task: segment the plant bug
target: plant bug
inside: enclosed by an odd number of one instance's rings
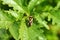
[[[29,16],[29,21],[28,25],[31,26],[33,22],[33,17],[31,16]]]

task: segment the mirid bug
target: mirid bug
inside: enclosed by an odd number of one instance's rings
[[[28,25],[31,26],[33,22],[33,17],[31,16],[29,17],[29,21]]]

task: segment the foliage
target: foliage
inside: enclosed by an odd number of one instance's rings
[[[0,40],[60,40],[60,0],[0,0]],[[32,17],[31,19],[30,21],[30,17]],[[29,24],[30,22],[30,26]]]

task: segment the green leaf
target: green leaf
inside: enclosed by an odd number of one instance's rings
[[[14,11],[10,10],[8,11],[4,11],[7,12],[10,16],[10,14],[14,17],[18,19],[19,17],[18,13]]]
[[[29,38],[28,34],[28,30],[26,24],[25,23],[25,19],[26,18],[22,19],[19,31],[19,35],[20,33],[19,38],[22,40],[30,40],[27,38]]]
[[[27,0],[17,0],[19,1],[15,0],[13,0],[17,3],[18,3],[18,5],[22,7],[26,4],[24,2]],[[24,3],[24,4],[23,5],[23,3]]]
[[[7,34],[7,30],[5,28],[1,28],[0,31],[0,40],[8,40],[9,39],[9,35]]]
[[[19,37],[18,39],[19,35],[19,31],[18,33],[19,27],[17,24],[17,22],[16,24],[15,22],[11,24],[9,28],[9,31],[14,38],[15,40],[19,40]]]
[[[22,13],[28,13],[26,10],[26,8],[21,6],[20,4],[21,4],[19,0],[2,0],[4,5],[7,4],[8,4],[9,7],[13,7],[14,10],[17,10],[21,12]]]
[[[59,21],[60,23],[60,16],[59,18],[60,14],[60,10],[56,10],[58,11],[51,11],[50,13],[53,19],[53,24],[56,23],[60,24]]]
[[[50,30],[49,29],[49,26],[45,23],[47,22],[42,21],[41,17],[37,14],[39,13],[34,13],[37,15],[34,16],[38,22],[39,23],[46,27],[46,29]]]
[[[3,28],[4,28],[8,29],[12,22],[10,21],[0,21],[0,29]],[[2,26],[2,24],[3,24],[3,25]]]
[[[54,9],[57,10],[60,8],[60,0],[58,0],[57,5],[57,7],[56,5]]]
[[[23,0],[14,0],[14,1],[18,6],[19,4],[20,10],[21,12],[26,13],[29,17],[29,12],[26,6],[25,8],[22,3],[23,3]]]
[[[43,37],[43,40],[45,40],[44,36],[43,35],[43,30],[40,29],[39,26],[38,26],[35,24],[33,24],[28,30],[29,35],[29,39],[32,40],[42,40]]]
[[[32,0],[29,2],[28,9],[30,11],[31,11],[37,3],[39,1],[37,0]]]
[[[12,18],[13,20],[12,16],[6,13],[2,10],[0,10],[0,20],[5,21],[13,21]]]
[[[3,11],[0,10],[0,28],[7,28],[8,30],[8,28],[13,21],[12,19],[11,21],[11,18],[8,14]],[[3,24],[3,25],[2,26],[2,24]]]

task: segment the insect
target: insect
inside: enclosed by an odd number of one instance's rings
[[[33,22],[33,17],[31,16],[30,15],[28,25],[31,26]]]

